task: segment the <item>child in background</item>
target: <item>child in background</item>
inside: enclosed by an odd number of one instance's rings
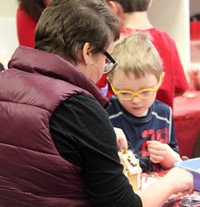
[[[34,35],[37,23],[43,11],[46,7],[46,5],[52,0],[18,0],[18,5],[19,5],[16,13],[17,33],[18,34],[19,44],[22,45],[32,47],[34,47]]]
[[[175,135],[171,108],[167,105],[157,100],[155,100],[156,94],[164,79],[164,73],[162,69],[162,64],[160,56],[151,41],[150,36],[144,33],[136,33],[122,39],[115,45],[112,56],[118,63],[115,69],[108,75],[108,79],[113,91],[116,96],[111,96],[111,105],[107,110],[110,120],[114,127],[121,128],[124,132],[128,141],[134,149],[134,153],[138,156],[143,172],[155,171],[159,171],[163,169],[169,169],[173,167],[175,162],[180,161],[179,151]]]
[[[156,98],[161,101],[169,105],[173,110],[173,100],[176,95],[180,95],[188,89],[189,85],[186,79],[182,65],[180,59],[174,40],[165,32],[159,30],[152,25],[148,18],[148,10],[153,0],[125,0],[127,1],[119,0],[104,0],[104,3],[107,2],[107,4],[111,10],[118,18],[121,29],[121,37],[129,35],[137,31],[142,31],[148,33],[152,36],[152,41],[154,45],[158,51],[161,57],[163,64],[163,70],[165,73],[165,78],[162,85],[158,90]],[[104,75],[101,79],[97,84],[102,89],[107,83],[107,76]],[[108,86],[107,97],[109,97],[114,94],[109,84]]]

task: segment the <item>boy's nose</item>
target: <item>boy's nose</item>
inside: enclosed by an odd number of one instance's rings
[[[141,102],[141,100],[138,96],[134,96],[132,99],[132,103],[137,103]]]

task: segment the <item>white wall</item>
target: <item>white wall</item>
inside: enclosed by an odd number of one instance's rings
[[[17,0],[0,0],[0,62],[3,63],[4,67],[7,68],[7,64],[10,58],[14,51],[18,46],[19,45],[18,42],[16,26],[16,18]]]
[[[17,0],[0,0],[0,16],[5,17],[15,17],[16,13],[17,4]]]
[[[189,0],[153,0],[153,2],[149,12],[149,16],[151,21],[156,27],[169,33],[174,40],[175,40],[177,47],[183,66],[186,71],[190,63],[190,45],[189,24]],[[199,0],[195,0],[193,1],[197,1]]]

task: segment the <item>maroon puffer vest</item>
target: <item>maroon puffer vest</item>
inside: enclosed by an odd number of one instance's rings
[[[62,102],[75,93],[83,93],[95,97],[102,105],[106,106],[107,102],[98,91],[95,85],[87,79],[77,70],[71,65],[57,56],[37,50],[24,47],[20,47],[13,56],[9,64],[10,69],[0,73],[0,156],[0,207],[86,207],[90,206],[87,200],[81,175],[81,169],[61,157],[55,147],[49,131],[49,120],[53,112]]]

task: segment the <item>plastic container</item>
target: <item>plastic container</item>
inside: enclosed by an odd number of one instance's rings
[[[187,170],[193,174],[194,178],[194,190],[199,191],[200,191],[200,158],[194,158],[192,159],[191,159],[179,162],[175,164],[175,166],[183,168]]]

